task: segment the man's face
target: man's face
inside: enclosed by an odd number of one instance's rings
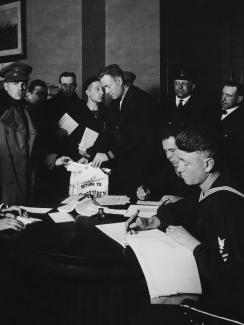
[[[165,153],[167,158],[169,161],[173,166],[173,167],[177,168],[179,163],[178,152],[177,154],[178,149],[175,142],[175,138],[173,136],[169,137],[169,138],[162,141],[163,149]]]
[[[29,102],[34,105],[34,104],[38,104],[44,102],[47,98],[47,92],[45,88],[41,86],[36,86],[33,91],[32,93],[28,92],[27,95]]]
[[[105,93],[112,97],[112,99],[116,99],[121,97],[123,93],[122,78],[120,77],[114,77],[114,78],[109,75],[104,75],[101,79],[101,84],[105,91]]]
[[[71,97],[74,93],[76,88],[76,84],[73,78],[74,77],[62,77],[60,81],[59,87],[61,91],[65,97]]]
[[[208,174],[208,171],[206,162],[207,158],[208,158],[206,153],[204,152],[195,152],[189,153],[178,149],[177,153],[179,158],[179,163],[177,171],[180,173],[186,184],[191,185],[200,185],[206,178]]]
[[[229,109],[238,105],[237,87],[228,86],[224,86],[222,91],[221,100],[221,106],[223,110],[228,109]]]
[[[93,81],[89,86],[86,92],[88,97],[89,98],[94,102],[98,103],[102,102],[103,98],[103,92],[101,84],[99,81]]]
[[[9,95],[11,97],[15,100],[19,100],[23,99],[26,93],[27,87],[27,82],[25,81],[18,81],[16,82],[4,82],[4,87],[6,91]]]
[[[194,88],[195,88],[195,84],[193,82],[186,80],[180,80],[176,79],[175,81],[174,79],[174,87],[175,93],[178,98],[183,98],[181,99],[188,97],[191,93]]]

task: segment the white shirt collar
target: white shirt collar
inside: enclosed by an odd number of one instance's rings
[[[225,111],[228,112],[226,114],[222,114],[221,119],[222,120],[228,116],[230,114],[236,110],[239,106],[236,106],[234,107]]]
[[[180,98],[176,96],[176,106],[178,107],[179,104],[182,99],[182,105],[184,106],[188,101],[191,96],[190,94],[189,96],[184,98]]]
[[[124,90],[124,91],[120,101],[120,111],[121,109],[122,103],[127,92],[129,88],[130,87],[126,87],[125,85]]]

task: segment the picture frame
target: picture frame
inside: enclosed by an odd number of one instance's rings
[[[11,62],[27,58],[26,57],[26,5],[25,0],[2,0],[0,6],[0,62]]]

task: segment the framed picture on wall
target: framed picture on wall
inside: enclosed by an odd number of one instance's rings
[[[25,4],[25,0],[4,0],[0,2],[0,62],[10,62],[26,58],[26,35]]]

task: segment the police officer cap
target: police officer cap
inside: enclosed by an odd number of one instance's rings
[[[29,80],[29,75],[32,71],[32,67],[24,63],[20,62],[15,62],[11,64],[4,67],[0,70],[0,77],[4,78],[4,81],[8,82],[25,81]]]
[[[182,68],[183,69],[181,69],[175,74],[174,79],[175,80],[182,80],[193,81],[193,82],[195,81],[195,77],[191,71],[187,70],[186,70]]]

